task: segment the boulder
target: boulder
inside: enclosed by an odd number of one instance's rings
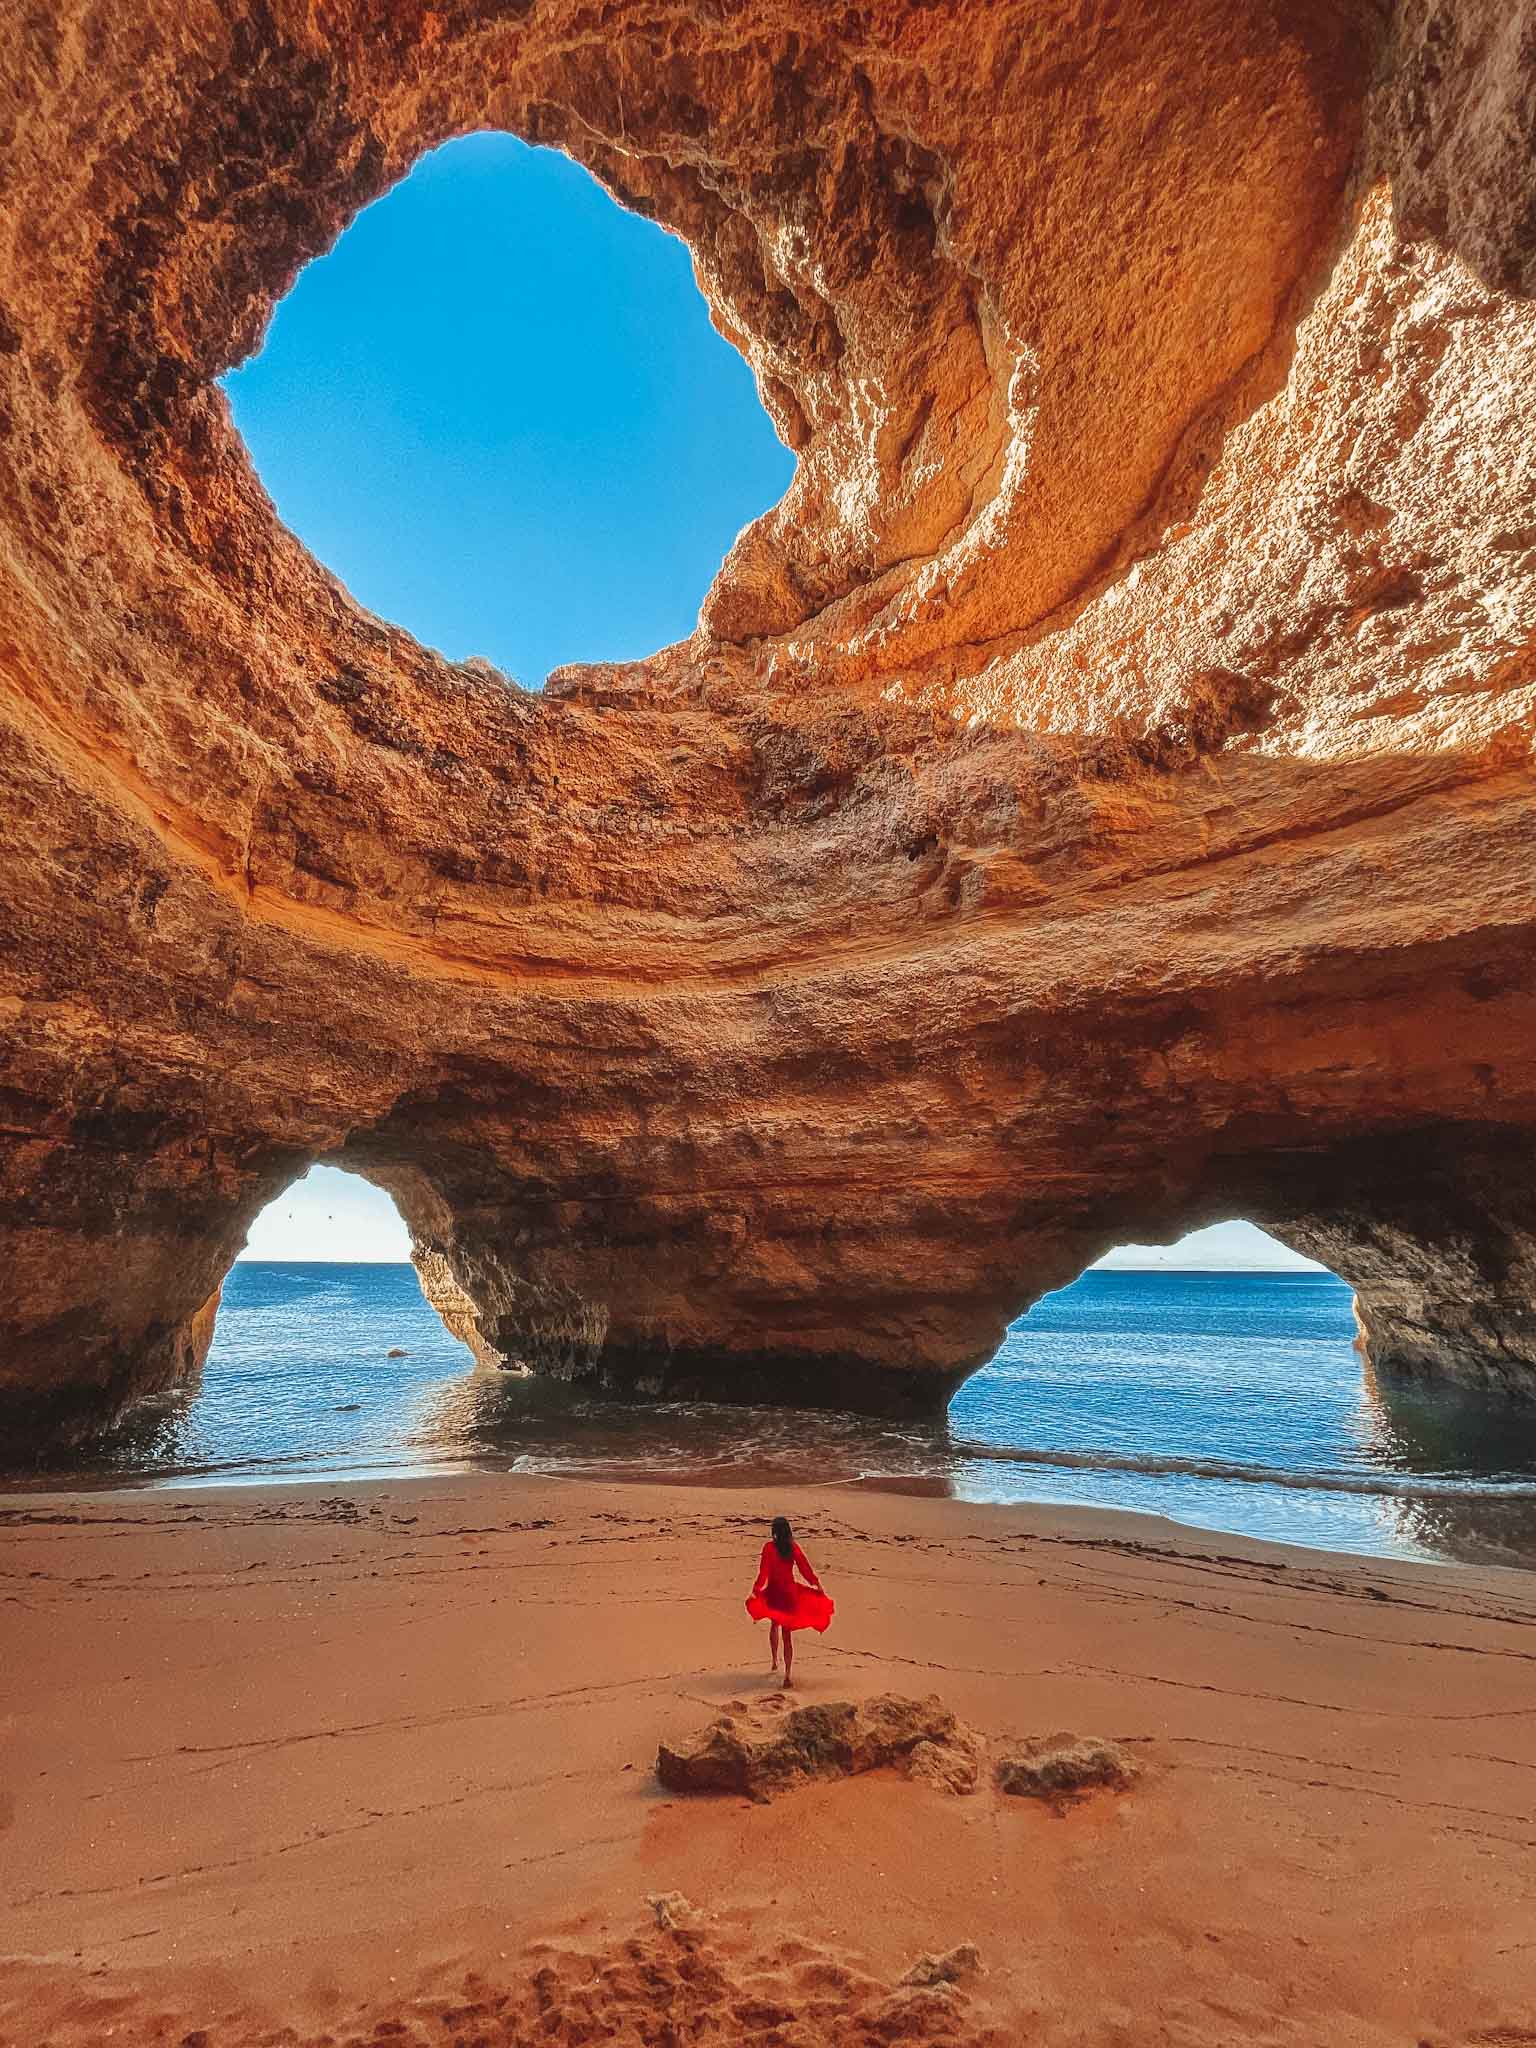
[[[1006,1794],[1038,1799],[1059,1809],[1080,1801],[1096,1790],[1126,1790],[1139,1776],[1139,1767],[1119,1745],[1101,1738],[1062,1732],[1022,1742],[997,1761],[995,1776],[1000,1790]]]
[[[789,1706],[776,1697],[748,1707],[738,1702],[694,1736],[660,1744],[656,1771],[664,1787],[677,1792],[733,1793],[760,1802],[813,1780],[857,1775],[885,1767],[952,1793],[975,1791],[982,1743],[935,1695],[919,1700],[886,1693],[865,1701],[844,1700]]]

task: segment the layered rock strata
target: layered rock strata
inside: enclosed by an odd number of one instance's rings
[[[1134,0],[1098,11],[1028,0],[911,6],[466,0],[275,0],[234,12],[180,0],[51,0],[18,16],[0,54],[0,766],[6,817],[0,852],[0,1384],[14,1428],[91,1415],[188,1371],[220,1281],[258,1210],[317,1158],[358,1169],[397,1197],[431,1291],[481,1353],[621,1389],[936,1412],[1013,1316],[1111,1245],[1245,1213],[1353,1280],[1374,1366],[1535,1389],[1536,881],[1531,745],[1536,684],[1536,255],[1529,201],[1536,12],[1530,2]],[[627,203],[686,236],[719,327],[743,350],[799,469],[784,502],[736,542],[690,640],[633,665],[564,671],[533,695],[366,615],[274,518],[213,379],[252,349],[293,274],[426,148],[486,124],[571,151]]]

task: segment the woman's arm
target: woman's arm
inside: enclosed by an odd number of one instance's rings
[[[823,1590],[819,1580],[797,1542],[793,1549],[793,1558],[803,1577],[813,1589],[819,1591]]]
[[[753,1588],[753,1596],[760,1596],[764,1591],[767,1583],[769,1570],[770,1545],[765,1543],[760,1559],[760,1564],[758,1576]]]

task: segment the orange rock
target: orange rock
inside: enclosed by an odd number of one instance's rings
[[[721,1715],[693,1736],[659,1745],[656,1769],[661,1784],[675,1793],[733,1793],[764,1803],[779,1793],[816,1780],[857,1775],[886,1767],[951,1794],[975,1793],[983,1742],[934,1694],[920,1700],[885,1693],[864,1701],[820,1701],[792,1708],[781,1693],[755,1703],[732,1701]]]
[[[1138,1778],[1140,1769],[1120,1745],[1102,1738],[1060,1732],[1049,1736],[1028,1739],[998,1761],[995,1775],[999,1789],[1006,1794],[1037,1799],[1060,1810],[1082,1801],[1096,1790],[1127,1790]]]
[[[527,13],[447,0],[422,20],[361,0],[195,15],[161,0],[54,0],[17,23],[2,64],[6,186],[0,222],[0,1031],[0,1382],[17,1425],[108,1405],[185,1374],[199,1317],[261,1207],[318,1157],[364,1171],[397,1195],[431,1293],[483,1354],[621,1389],[935,1412],[1023,1305],[1113,1244],[1245,1213],[1353,1280],[1376,1366],[1536,1387],[1536,844],[1530,763],[1536,657],[1536,265],[1527,228],[1533,6],[1138,0],[1092,18],[1019,0],[853,9],[614,6],[598,39],[569,0]],[[692,639],[642,661],[562,671],[542,697],[436,655],[359,609],[274,518],[213,379],[251,350],[293,274],[426,148],[487,122],[565,149],[692,245],[702,286],[800,463],[787,497],[732,548]]]

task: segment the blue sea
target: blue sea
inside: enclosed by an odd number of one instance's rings
[[[1536,1414],[1441,1392],[1372,1385],[1354,1348],[1350,1289],[1328,1273],[1095,1271],[1041,1301],[1012,1326],[998,1355],[955,1396],[946,1423],[916,1424],[697,1403],[630,1406],[557,1385],[477,1367],[423,1299],[411,1266],[246,1262],[230,1272],[208,1361],[198,1388],[142,1404],[62,1478],[168,1484],[375,1476],[464,1467],[766,1487],[799,1482],[881,1485],[989,1502],[1048,1501],[1155,1513],[1207,1529],[1369,1554],[1527,1565],[1536,1564]]]

